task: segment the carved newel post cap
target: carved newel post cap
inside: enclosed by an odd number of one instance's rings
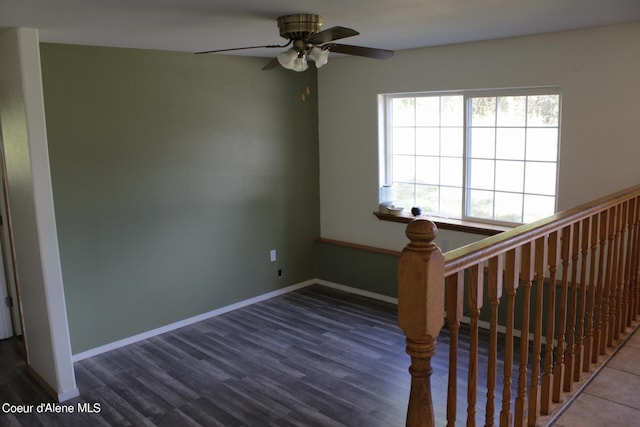
[[[409,245],[420,246],[431,246],[438,233],[437,226],[430,220],[417,218],[410,222],[407,227],[405,233],[407,237],[412,243]]]

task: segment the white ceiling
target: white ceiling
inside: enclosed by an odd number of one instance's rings
[[[324,17],[324,29],[337,25],[352,28],[360,32],[359,36],[348,39],[343,43],[396,50],[583,28],[640,21],[640,0],[330,0],[60,0],[0,0],[0,27],[21,27],[38,28],[41,41],[46,42],[185,51],[191,52],[268,44],[281,44],[286,41],[279,36],[276,20],[278,16],[295,13],[314,13]],[[275,56],[273,49],[239,50],[237,54],[257,56]]]

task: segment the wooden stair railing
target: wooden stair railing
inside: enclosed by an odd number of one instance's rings
[[[465,422],[468,427],[480,422],[487,426],[533,426],[546,423],[562,404],[628,334],[640,317],[640,185],[485,239],[443,255],[435,243],[438,228],[427,219],[416,219],[407,226],[406,234],[410,241],[400,255],[398,267],[398,323],[406,335],[407,351],[411,358],[411,385],[406,426],[435,426],[435,413],[446,414],[447,426]],[[446,391],[446,408],[434,408],[432,394],[444,395],[445,390],[431,390],[431,360],[436,352],[436,341],[446,323],[448,333],[448,385]],[[468,357],[461,357],[459,343],[461,323],[469,333]],[[465,399],[458,385],[466,382],[466,408],[461,404]]]

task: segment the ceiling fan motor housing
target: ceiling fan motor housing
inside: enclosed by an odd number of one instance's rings
[[[312,14],[293,14],[279,17],[277,21],[281,37],[290,40],[303,40],[310,36],[310,34],[320,32],[323,23],[323,19],[321,16]]]

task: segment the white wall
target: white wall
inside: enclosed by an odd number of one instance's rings
[[[38,34],[35,29],[8,29],[0,34],[0,119],[9,193],[9,212],[12,221],[20,296],[22,307],[24,331],[29,359],[29,367],[61,402],[78,394],[73,370],[56,230],[49,165],[40,65]]]
[[[562,210],[629,186],[640,184],[640,134],[637,129],[640,118],[640,23],[607,27],[396,52],[392,59],[384,61],[353,57],[334,59],[318,72],[319,92],[321,227],[322,237],[398,250],[407,242],[402,224],[379,221],[372,214],[378,204],[378,150],[377,95],[381,93],[508,87],[559,85],[562,91],[562,119],[558,198],[558,208]],[[438,241],[446,251],[475,240],[475,236],[441,230]]]

